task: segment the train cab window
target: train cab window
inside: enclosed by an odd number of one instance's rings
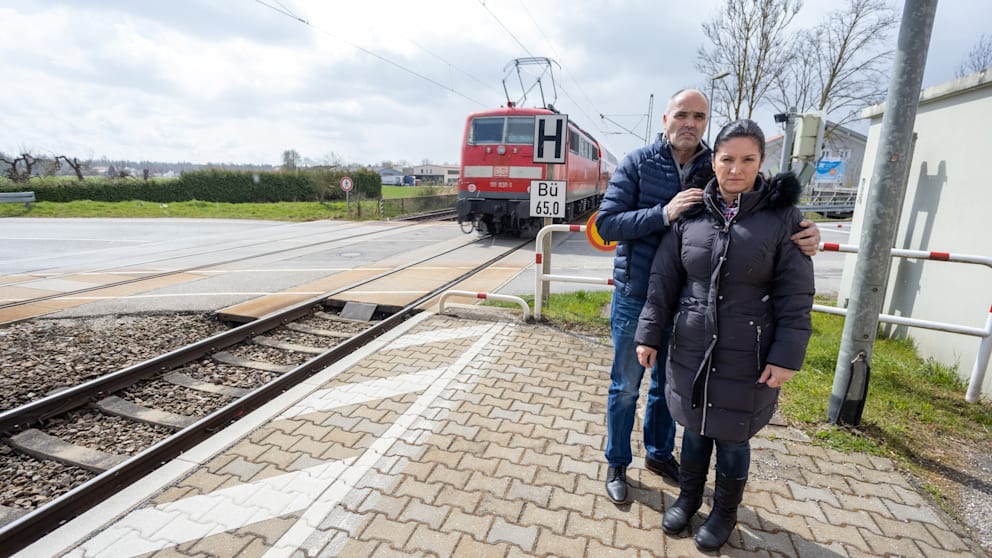
[[[482,118],[476,118],[472,120],[469,143],[476,144],[496,144],[501,143],[503,138],[504,117],[484,117]]]
[[[535,121],[533,117],[508,117],[506,125],[506,138],[505,143],[510,144],[521,144],[532,145],[534,141],[534,133]]]

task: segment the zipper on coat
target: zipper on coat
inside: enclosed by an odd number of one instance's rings
[[[762,329],[760,325],[756,325],[756,352],[757,370],[759,374],[762,372],[761,359],[761,343]]]

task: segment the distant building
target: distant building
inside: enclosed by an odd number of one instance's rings
[[[402,185],[404,175],[402,171],[386,167],[385,167],[375,169],[377,173],[381,176],[381,183],[384,185]]]
[[[446,185],[457,184],[460,174],[460,168],[457,166],[441,165],[422,165],[413,167],[413,174],[416,179],[421,181],[422,184],[439,185]]]
[[[828,120],[825,127],[823,144],[820,152],[816,170],[807,186],[810,190],[825,191],[856,192],[861,184],[861,177],[867,137],[851,129],[832,122]],[[784,135],[780,134],[771,138],[766,141],[766,155],[761,170],[767,174],[776,175],[780,170]],[[794,165],[792,170],[798,173],[801,169]]]

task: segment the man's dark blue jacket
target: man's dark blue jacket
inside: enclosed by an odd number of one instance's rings
[[[680,172],[667,138],[661,136],[656,142],[628,154],[612,176],[605,196],[601,203],[596,221],[597,230],[604,240],[618,242],[613,271],[614,284],[625,296],[645,299],[652,262],[663,235],[668,230],[665,207],[676,194],[683,189],[693,187],[702,188],[713,175],[710,149],[701,143],[696,153],[682,168]]]

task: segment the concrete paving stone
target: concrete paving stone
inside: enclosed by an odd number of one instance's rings
[[[382,474],[374,470],[367,470],[355,483],[353,488],[368,488],[388,492],[392,492],[396,491],[403,480],[401,476]]]
[[[948,528],[944,522],[932,508],[928,506],[921,500],[920,505],[906,505],[893,501],[887,499],[883,499],[883,503],[893,514],[897,520],[910,521],[917,523],[923,522],[932,524],[942,528]]]
[[[389,547],[377,540],[369,540],[347,539],[340,544],[334,544],[339,541],[332,539],[326,547],[317,556],[383,556],[379,551],[380,547]],[[263,554],[253,554],[250,556],[259,556]]]
[[[851,495],[838,494],[839,508],[846,510],[862,510],[871,514],[873,518],[877,516],[892,518],[894,517],[892,513],[885,505],[881,499],[869,496],[857,495],[849,496]]]
[[[801,502],[788,498],[784,498],[776,495],[773,498],[780,513],[784,515],[799,515],[825,522],[826,518],[820,506],[819,502],[813,501],[805,501]]]
[[[828,505],[821,506],[827,519],[828,524],[840,526],[852,526],[861,529],[865,529],[880,535],[882,534],[881,529],[876,522],[872,514],[862,510],[856,510],[848,508],[836,507]]]
[[[552,491],[550,500],[547,506],[549,510],[594,510],[596,503],[596,496],[589,494],[578,494],[569,492],[557,491]],[[612,507],[616,510],[616,505]]]
[[[522,448],[511,446],[513,449],[521,451],[518,461],[522,465],[545,468],[566,473],[571,472],[562,470],[562,463],[563,457],[555,454],[551,454],[541,451],[536,451],[532,448]]]
[[[232,475],[211,473],[202,468],[197,470],[181,481],[179,486],[192,488],[202,494],[206,494],[218,489],[232,478]]]
[[[536,470],[533,466],[520,465],[504,459],[497,460],[498,465],[494,474],[498,477],[508,477],[512,479],[520,480],[529,484],[533,484],[534,478],[536,474]]]
[[[878,479],[861,481],[854,479],[847,479],[854,494],[871,498],[885,498],[893,502],[900,502],[902,499],[899,494],[884,475]]]
[[[834,542],[839,542],[844,544],[849,547],[853,546],[864,551],[869,551],[868,544],[861,535],[862,528],[852,525],[838,525],[827,522],[821,522],[814,519],[808,519],[807,523],[815,541],[827,544]],[[878,533],[869,529],[863,529],[867,532],[878,534]]]
[[[216,474],[223,475],[228,475],[236,477],[240,482],[245,483],[253,481],[260,472],[267,466],[259,463],[253,463],[246,460],[242,456],[238,456],[230,461],[223,467],[218,470]]]
[[[543,529],[549,530],[554,533],[560,535],[564,534],[565,528],[569,513],[567,510],[553,510],[539,504],[529,502],[524,504],[519,523],[524,526],[537,526]]]
[[[597,478],[600,473],[599,463],[591,460],[576,459],[570,456],[554,455],[554,459],[558,464],[553,467],[562,473],[571,473],[590,478]]]
[[[809,471],[802,471],[801,474],[805,481],[803,484],[830,490],[836,497],[851,494],[852,490],[847,480],[848,476],[830,473],[824,473]]]
[[[612,547],[618,550],[622,549],[635,550],[651,550],[663,545],[665,539],[670,538],[657,527],[649,528],[631,525],[628,521],[616,521],[616,530]]]
[[[480,516],[476,514],[468,513],[462,507],[452,506],[450,512],[446,517],[442,527],[443,532],[460,532],[475,538],[477,541],[482,541],[492,525],[495,519],[491,517]]]
[[[470,492],[466,490],[458,489],[452,487],[448,485],[442,484],[441,489],[434,501],[434,505],[447,505],[462,510],[468,514],[478,509],[486,493],[482,492]]]
[[[417,499],[411,499],[399,517],[400,521],[415,521],[428,526],[433,530],[438,530],[451,510],[451,507],[443,505],[432,505],[421,501]]]
[[[940,545],[924,524],[913,522],[906,520],[895,520],[882,517],[876,517],[875,520],[880,530],[877,536],[908,538],[924,542],[934,547],[939,547]]]
[[[773,480],[750,478],[747,483],[744,496],[746,500],[749,494],[759,492],[766,492],[775,497],[788,498],[792,498],[792,492],[786,482],[779,480]],[[708,486],[712,487],[712,481],[708,481]],[[713,477],[713,471],[711,471],[709,476]]]
[[[530,483],[522,482],[518,479],[512,479],[505,496],[508,499],[515,499],[536,504],[542,506],[547,506],[550,500],[550,495],[553,490],[552,486],[544,486],[537,483]]]
[[[809,526],[806,517],[801,515],[787,515],[770,511],[761,510],[757,510],[756,514],[760,521],[760,528],[763,533],[771,533],[786,532],[807,540],[815,540]]]
[[[577,475],[572,473],[562,472],[553,469],[543,468],[538,468],[534,481],[534,484],[551,488],[568,491],[574,490],[577,483]]]
[[[549,556],[578,557],[586,555],[586,549],[588,542],[585,538],[579,537],[567,537],[543,528],[539,530],[537,543],[535,549],[535,554],[541,556]]]
[[[190,486],[169,486],[159,493],[153,496],[148,502],[153,505],[163,504],[203,494],[199,488]]]
[[[442,489],[443,485],[439,483],[431,483],[419,481],[412,477],[404,477],[403,479],[395,489],[393,493],[397,495],[407,495],[425,502],[434,502],[438,494]]]
[[[919,542],[918,545],[925,556],[929,558],[943,558],[969,556],[975,556],[967,549],[953,549],[931,547],[925,543]]]
[[[248,536],[238,535],[231,533],[220,533],[215,535],[198,540],[190,547],[190,551],[196,553],[201,553],[219,558],[233,558],[243,554],[244,550],[253,543],[254,537]]]
[[[490,515],[511,522],[518,522],[521,515],[524,503],[519,501],[515,501],[506,499],[496,496],[491,493],[482,493],[482,497],[474,511],[475,513],[483,515]]]
[[[413,460],[420,460],[428,448],[421,444],[408,443],[403,440],[396,440],[389,448],[387,455],[394,456],[406,457]]]
[[[570,511],[565,533],[565,535],[575,537],[586,537],[597,540],[603,544],[609,546],[614,544],[614,536],[616,532],[616,521],[611,519],[592,519],[576,511]]]
[[[937,541],[942,549],[954,552],[959,552],[969,549],[968,544],[956,533],[948,529],[941,528],[935,525],[925,524],[926,528]]]
[[[410,539],[405,546],[406,550],[427,552],[434,556],[443,557],[451,556],[461,537],[460,533],[446,533],[431,529],[423,525],[418,525]]]
[[[739,524],[726,543],[731,547],[747,551],[763,551],[772,555],[797,556],[791,533],[783,531],[773,533],[757,532]]]
[[[820,543],[792,535],[792,541],[795,549],[795,553],[791,555],[772,555],[785,557],[792,556],[807,558],[846,558],[850,556],[849,552],[845,545],[841,542],[832,542],[828,544]]]
[[[536,541],[538,532],[538,528],[533,526],[522,526],[515,523],[510,523],[501,517],[497,517],[489,531],[486,540],[487,543],[494,544],[504,542],[517,547],[526,552],[533,552]]]
[[[789,481],[787,483],[792,493],[794,499],[804,501],[814,501],[835,506],[839,506],[837,498],[830,489],[813,485],[805,485]]]
[[[467,535],[463,535],[455,549],[453,555],[461,557],[486,558],[507,558],[510,547],[510,543],[495,543],[478,541]]]
[[[863,556],[897,556],[907,558],[924,558],[924,554],[914,539],[891,534],[882,537],[869,532],[863,532],[863,535],[871,550]],[[852,556],[855,555],[852,551]]]
[[[494,418],[490,418],[487,412],[485,415],[472,413],[466,418],[464,425],[468,427],[478,428],[489,433],[491,435],[506,435],[501,431],[502,419]],[[457,421],[456,417],[450,420]]]
[[[758,510],[776,511],[776,505],[771,493],[762,491],[753,490],[753,486],[746,488],[746,503],[748,507]],[[707,498],[711,498],[711,494],[706,494]],[[708,486],[712,486],[710,483]]]
[[[438,465],[422,458],[413,460],[405,456],[396,459],[393,464],[388,470],[383,472],[394,474],[401,474],[412,477],[422,482],[436,482],[441,481],[433,474]],[[430,481],[433,477],[435,481]]]
[[[457,464],[457,469],[470,470],[488,477],[493,477],[499,464],[497,460],[487,458],[482,455],[485,450],[483,447],[473,448],[479,451],[479,455],[468,453],[463,454]]]
[[[929,503],[927,499],[919,492],[914,489],[897,485],[893,485],[893,488],[900,497],[900,503],[910,506],[927,506]]]
[[[416,527],[416,523],[406,523],[393,520],[383,514],[375,513],[372,517],[367,519],[364,528],[358,538],[361,540],[371,540],[376,539],[394,547],[404,548],[406,544]]]

